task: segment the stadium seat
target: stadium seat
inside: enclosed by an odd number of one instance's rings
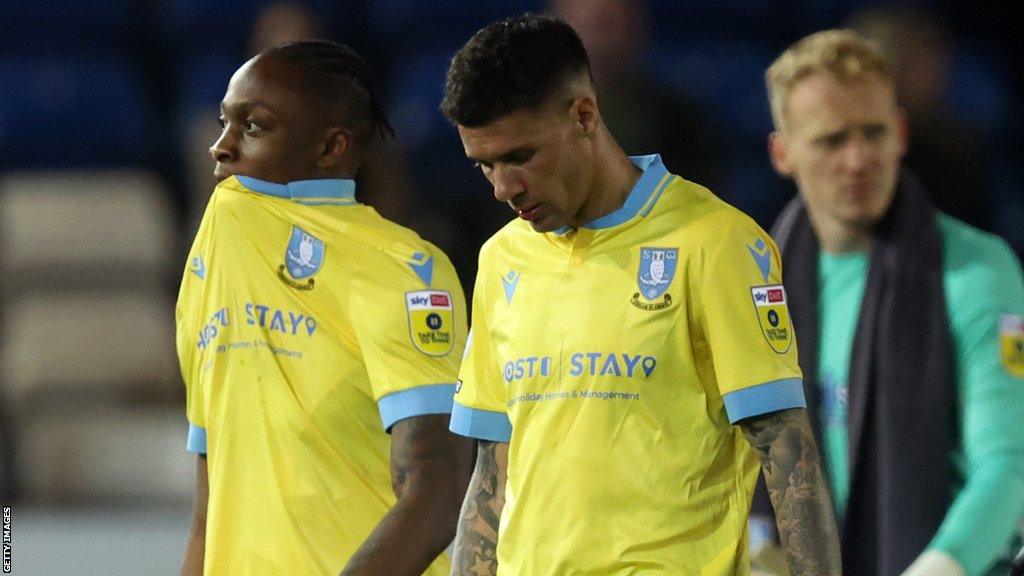
[[[762,146],[761,150],[750,148],[745,153],[737,152],[726,152],[729,160],[720,188],[715,192],[724,200],[750,216],[765,230],[769,230],[778,214],[795,192],[795,188],[772,169],[767,153]]]
[[[1006,80],[1011,76],[1000,56],[984,46],[972,45],[955,48],[952,57],[952,68],[946,97],[953,111],[961,121],[981,131],[986,137],[993,139],[1019,130],[1021,126],[1019,113],[1012,109],[1013,89]]]
[[[0,169],[79,166],[84,165],[136,165],[152,158],[154,147],[147,135],[153,124],[153,112],[143,92],[141,81],[125,58],[63,55],[59,56],[27,56],[0,59]]]
[[[680,43],[686,43],[688,34],[693,33],[706,34],[710,33],[717,34],[725,38],[749,38],[754,34],[770,36],[777,21],[777,16],[784,2],[780,0],[722,0],[715,2],[708,2],[704,0],[647,0],[652,20],[655,24],[654,35]]]
[[[104,53],[111,53],[125,49],[137,27],[138,20],[141,15],[141,3],[130,0],[62,0],[59,4],[34,0],[5,0],[0,11],[0,55],[14,53]]]
[[[0,342],[0,366],[3,370],[4,400],[18,407],[18,412],[34,412],[56,403],[71,402],[77,399],[102,401],[115,404],[128,399],[164,400],[175,397],[178,384],[175,358],[173,307],[164,294],[114,291],[109,293],[24,294],[11,297],[5,304],[3,333]]]
[[[370,41],[377,46],[386,46],[389,52],[396,54],[394,63],[401,64],[401,55],[418,53],[423,50],[446,48],[452,53],[482,27],[494,21],[526,12],[538,12],[543,10],[545,3],[539,0],[505,0],[485,2],[466,2],[462,0],[436,0],[432,2],[423,2],[419,0],[376,0],[369,4]]]
[[[714,111],[716,116],[731,133],[749,142],[763,142],[771,130],[771,118],[763,77],[772,57],[771,49],[765,43],[753,41],[730,41],[707,37],[703,39],[689,39],[685,42],[661,43],[653,45],[650,56],[654,71],[662,80]]]
[[[177,267],[167,256],[177,253],[172,219],[165,186],[153,173],[139,170],[83,171],[23,172],[0,176],[0,264],[6,273],[3,281],[8,290],[59,287],[63,290],[90,285],[140,287],[160,286]]]
[[[74,409],[56,410],[24,422],[21,456],[26,497],[37,503],[69,503],[100,500],[110,502],[143,501],[151,506],[155,501],[187,504],[194,487],[195,456],[184,450],[187,425],[181,408],[121,408],[97,406],[84,406]]]
[[[407,148],[413,151],[430,142],[441,132],[446,134],[454,129],[448,124],[439,108],[444,92],[445,76],[452,54],[449,50],[435,50],[420,54],[396,65],[389,79],[389,113],[396,130],[399,141]]]
[[[271,4],[273,0],[237,0],[233,2],[225,2],[214,0],[159,0],[154,3],[155,21],[155,42],[174,60],[187,60],[201,56],[209,50],[224,51],[242,56],[247,52],[247,44],[253,21],[264,6]],[[349,3],[326,0],[304,0],[322,18],[329,35],[335,35],[347,31],[354,12]]]

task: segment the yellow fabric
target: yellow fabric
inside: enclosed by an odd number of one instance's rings
[[[208,508],[205,575],[336,575],[394,502],[389,465],[390,438],[384,429],[377,401],[394,394],[454,383],[466,335],[465,301],[453,268],[442,252],[413,233],[381,218],[373,209],[356,203],[320,198],[310,204],[254,192],[233,177],[222,182],[214,192],[189,255],[177,305],[177,346],[187,393],[187,417],[192,424],[206,429],[210,495]],[[414,344],[413,312],[407,304],[408,293],[424,292],[451,297],[442,315],[447,321],[435,332],[452,340],[447,354],[433,347],[427,355]],[[320,264],[310,277],[294,278],[286,266],[288,257]],[[415,270],[432,257],[432,284],[428,285]],[[448,560],[440,557],[427,574],[448,574]],[[290,245],[295,226],[309,237]],[[323,242],[319,258],[312,243]]]
[[[694,183],[666,174],[651,190],[634,190],[627,205],[643,206],[621,222],[594,229],[584,227],[563,235],[534,233],[524,221],[511,222],[482,248],[473,304],[473,334],[461,369],[452,429],[460,433],[484,438],[474,418],[507,417],[511,428],[508,481],[498,543],[499,574],[536,576],[656,574],[727,575],[748,573],[747,517],[759,466],[753,450],[726,413],[723,396],[779,381],[800,381],[795,346],[772,345],[761,325],[751,288],[781,284],[780,264],[774,244],[751,220]],[[781,400],[752,401],[761,413],[792,407]],[[763,265],[751,254],[758,249]]]

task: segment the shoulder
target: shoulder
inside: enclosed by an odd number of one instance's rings
[[[699,248],[703,252],[713,251],[731,244],[743,245],[756,243],[759,238],[770,245],[769,236],[754,220],[744,213],[721,199],[708,189],[703,186],[676,176],[663,195],[664,199],[652,213],[654,225],[676,226],[685,236],[685,244]]]
[[[938,217],[938,223],[943,242],[943,265],[947,283],[952,280],[971,281],[970,284],[1001,284],[1020,285],[1022,276],[1020,263],[1010,247],[1002,238],[973,227],[941,212]]]
[[[449,258],[441,249],[412,230],[379,216],[372,208],[361,206],[352,211],[354,216],[342,230],[339,239],[344,246],[343,250],[348,253],[350,264],[366,269],[366,278],[376,279],[382,284],[396,286],[406,286],[410,283],[445,287],[450,284],[458,285],[457,276]]]
[[[1024,278],[1019,261],[1006,242],[996,236],[977,229],[944,214],[940,214],[938,222],[943,241],[943,281],[946,294],[946,304],[954,334],[961,339],[973,333],[979,341],[983,341],[984,335],[993,331],[1000,316],[1007,314],[1024,314]]]

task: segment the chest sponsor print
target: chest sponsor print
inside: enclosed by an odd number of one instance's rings
[[[433,356],[445,356],[452,350],[454,338],[453,307],[450,292],[438,290],[422,290],[406,293],[406,302],[411,340],[416,349],[425,354]]]
[[[790,349],[793,339],[793,331],[788,311],[786,293],[782,284],[752,287],[751,291],[753,302],[761,330],[768,343],[774,351],[780,354],[786,353]]]

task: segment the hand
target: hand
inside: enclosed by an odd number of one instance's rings
[[[962,566],[953,557],[942,551],[934,549],[929,549],[922,553],[908,569],[903,572],[902,576],[965,576],[965,572]]]

